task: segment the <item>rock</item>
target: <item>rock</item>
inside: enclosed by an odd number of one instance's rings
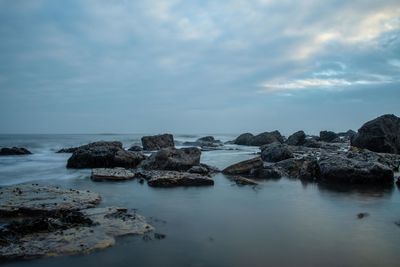
[[[400,154],[400,118],[393,115],[388,114],[379,117],[366,123],[359,129],[357,134],[353,137],[351,141],[351,145],[357,147],[361,148],[365,148],[375,152],[379,152],[396,154]]]
[[[284,160],[278,162],[274,164],[274,166],[282,171],[285,175],[286,176],[294,178],[298,177],[299,174],[305,160],[306,159],[301,159],[292,158]]]
[[[260,134],[253,137],[250,144],[252,146],[260,146],[273,143],[276,142],[283,143],[283,138],[279,132],[280,131],[274,131],[272,132],[265,132]]]
[[[306,141],[306,133],[305,135],[304,131],[298,131],[296,132],[287,138],[286,144],[294,146],[299,146],[303,145]]]
[[[86,145],[80,146],[78,147],[64,148],[56,152],[59,153],[73,153],[78,150],[87,150],[94,147],[117,147],[122,149],[122,143],[118,141],[100,141],[96,142],[93,142]]]
[[[328,142],[332,142],[339,137],[335,132],[329,131],[321,131],[320,134],[319,140],[321,141]]]
[[[256,157],[251,159],[240,162],[232,165],[226,168],[222,171],[224,174],[233,175],[243,175],[250,174],[253,169],[258,169],[263,167],[263,162],[261,158],[260,157]]]
[[[319,179],[326,182],[357,184],[378,184],[393,183],[393,171],[389,168],[379,163],[374,162],[362,161],[345,157],[341,155],[329,155],[319,160],[318,162],[320,173]]]
[[[254,135],[250,133],[245,133],[243,134],[242,134],[236,138],[233,142],[235,143],[233,144],[242,145],[250,145],[251,143],[252,138],[253,140]]]
[[[147,136],[143,136],[141,140],[142,142],[143,149],[148,151],[157,150],[164,148],[175,147],[173,135],[169,134],[160,134],[162,135]]]
[[[357,216],[358,219],[362,219],[369,216],[369,213],[364,212],[362,213],[358,213]]]
[[[128,151],[132,151],[137,152],[143,151],[143,148],[141,146],[137,145],[135,145],[131,146],[128,150]]]
[[[400,177],[397,177],[396,182],[395,182],[397,186],[399,186],[400,188]]]
[[[285,175],[281,172],[281,170],[273,166],[264,166],[263,168],[253,169],[249,175],[258,179],[278,179]]]
[[[194,173],[183,172],[171,171],[156,171],[151,174],[151,178],[148,182],[148,185],[154,187],[165,187],[186,186],[201,186],[214,185],[214,181],[210,177]]]
[[[127,151],[123,149],[118,146],[88,146],[88,147],[77,149],[68,160],[67,168],[110,168],[117,167],[134,168],[142,161],[147,157],[140,152],[135,152]]]
[[[303,146],[311,148],[321,148],[323,146],[322,142],[320,142],[314,138],[308,138],[310,139],[306,139],[303,145]]]
[[[318,180],[318,177],[320,177],[320,171],[318,163],[319,162],[315,159],[310,159],[312,160],[308,160],[304,161],[299,171],[297,178],[308,181],[314,181]]]
[[[140,166],[144,169],[149,170],[164,170],[187,171],[192,167],[200,164],[200,160],[201,152],[199,148],[193,147],[183,148],[179,149],[173,148],[165,148],[151,154],[149,158],[143,161]]]
[[[340,137],[344,137],[350,140],[354,136],[357,134],[354,130],[349,129],[348,131],[344,132],[342,132],[338,133],[339,138]]]
[[[246,178],[241,176],[233,176],[229,178],[236,183],[238,185],[257,185],[259,184],[255,181],[251,179]]]
[[[24,216],[52,214],[61,210],[69,210],[67,211],[79,210],[93,207],[99,203],[101,199],[100,195],[90,192],[71,189],[64,189],[52,186],[40,186],[36,184],[21,184],[19,185],[0,187],[0,217],[11,216]]]
[[[135,214],[128,213],[126,209],[115,207],[108,207],[104,208],[93,208],[80,211],[81,215],[76,216],[87,223],[69,223],[63,222],[58,218],[39,218],[30,225],[34,227],[41,226],[39,229],[33,228],[36,231],[26,231],[26,225],[22,229],[17,227],[14,231],[4,230],[0,233],[5,241],[3,245],[0,245],[0,259],[29,259],[43,257],[47,257],[78,254],[85,254],[114,245],[116,241],[115,237],[131,234],[137,235],[141,235],[153,230],[152,226],[148,224],[142,216]],[[19,231],[25,229],[25,232],[15,234],[15,230]]]
[[[135,173],[129,170],[122,168],[118,167],[116,168],[97,168],[92,170],[91,179],[94,181],[114,181],[129,180],[135,178]]]
[[[378,153],[370,151],[366,149],[360,149],[355,147],[351,147],[349,151],[345,154],[347,158],[352,158],[363,161],[376,162],[380,163],[390,168],[394,171],[399,171],[400,163],[400,155],[395,154],[383,153]]]
[[[13,147],[9,148],[5,147],[4,148],[0,148],[0,156],[18,155],[24,155],[33,154],[30,151],[25,148],[21,147]]]
[[[266,145],[261,147],[261,157],[264,161],[271,162],[276,162],[280,161],[294,157],[292,152],[286,145],[279,143],[271,143],[273,144]]]
[[[190,173],[195,173],[203,175],[208,175],[209,171],[206,167],[202,166],[195,166],[191,167],[188,171]]]
[[[222,142],[219,140],[215,140],[213,136],[206,136],[196,140],[195,142],[184,142],[183,145],[188,146],[196,146],[200,147],[205,150],[213,150],[218,147],[223,146]]]
[[[196,140],[199,142],[214,142],[218,140],[215,140],[213,136],[204,136],[206,137],[202,137]]]

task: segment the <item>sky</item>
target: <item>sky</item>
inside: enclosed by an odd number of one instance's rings
[[[84,0],[55,1],[51,0],[0,0],[0,133],[231,133],[271,131],[277,129],[286,134],[299,130],[314,133],[324,130],[344,131],[348,129],[358,129],[364,122],[386,113],[400,115],[400,0],[332,0],[326,1],[310,0],[298,1],[276,0],[226,0],[222,1],[146,0]]]

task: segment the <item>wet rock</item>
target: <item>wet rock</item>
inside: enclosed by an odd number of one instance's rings
[[[304,131],[298,131],[296,132],[287,138],[286,144],[294,146],[299,146],[303,145],[306,141],[306,133],[305,135]]]
[[[76,150],[68,160],[67,168],[111,168],[116,167],[135,168],[139,163],[145,159],[145,155],[140,152],[127,151],[123,149],[118,146],[110,146],[90,146]]]
[[[339,136],[335,132],[329,131],[321,131],[320,134],[319,140],[322,141],[327,142],[331,142],[338,138]]]
[[[362,219],[369,216],[369,213],[363,212],[362,213],[358,213],[357,216],[358,219]]]
[[[276,163],[274,166],[282,171],[285,175],[286,176],[294,178],[297,178],[299,175],[301,169],[305,160],[306,159],[301,159],[292,158],[284,160],[283,160]]]
[[[212,136],[206,136],[196,140],[195,142],[184,142],[183,145],[188,146],[196,146],[200,147],[204,150],[213,150],[216,148],[223,146],[222,142],[219,140],[214,139],[214,137]]]
[[[319,179],[328,182],[334,182],[356,184],[378,184],[393,183],[393,171],[389,168],[379,163],[374,162],[362,161],[355,159],[348,158],[342,155],[329,155],[321,158],[318,162],[320,173]]]
[[[400,187],[400,177],[397,177],[396,182],[395,180],[396,185]]]
[[[240,162],[232,165],[226,168],[222,171],[224,174],[233,175],[243,175],[250,174],[253,169],[258,169],[263,167],[263,162],[261,158],[262,157],[256,157],[251,159]]]
[[[118,141],[99,141],[97,142],[93,142],[86,145],[81,146],[77,147],[65,148],[61,149],[56,153],[73,153],[78,150],[87,150],[94,147],[115,147],[123,149],[122,148],[122,143]]]
[[[100,195],[92,192],[82,191],[70,189],[64,189],[52,186],[41,186],[34,184],[23,184],[19,185],[2,187],[0,189],[0,217],[11,216],[28,216],[40,214],[50,214],[55,213],[61,210],[69,210],[67,211],[79,210],[93,207],[99,203],[101,199]]]
[[[400,154],[400,118],[394,115],[387,114],[379,117],[366,123],[359,129],[357,134],[352,138],[351,142],[352,146],[361,148],[365,148],[375,152],[379,152],[396,154]]]
[[[20,155],[24,155],[33,154],[30,151],[25,148],[21,147],[13,147],[9,148],[5,147],[4,148],[0,148],[0,156]]]
[[[346,153],[346,157],[351,158],[352,158],[363,161],[376,162],[380,163],[390,168],[394,171],[398,171],[400,166],[400,155],[396,154],[382,153],[378,153],[370,151],[366,149],[362,149],[354,147],[350,147],[352,148]]]
[[[164,148],[175,147],[173,135],[169,134],[160,134],[162,135],[147,136],[143,136],[141,140],[142,142],[143,149],[148,151],[157,150]]]
[[[86,223],[63,223],[57,218],[39,218],[33,225],[37,227],[36,223],[41,221],[40,230],[28,231],[20,233],[11,240],[0,245],[0,259],[28,259],[42,257],[49,257],[62,255],[85,254],[114,245],[116,241],[115,237],[129,234],[142,235],[153,230],[152,226],[148,224],[142,216],[135,214],[128,213],[126,209],[115,207],[107,207],[105,208],[94,208],[81,210],[79,217],[83,218]]]
[[[183,148],[179,149],[173,148],[165,148],[153,153],[150,157],[142,162],[140,166],[144,169],[151,170],[164,170],[187,171],[192,167],[200,164],[200,160],[201,152],[199,148],[193,147]]]
[[[302,165],[299,171],[297,178],[308,181],[317,181],[320,176],[320,171],[319,167],[318,162],[316,159],[312,159],[308,160],[305,160]]]
[[[210,177],[199,174],[193,173],[184,172],[170,171],[158,171],[151,173],[151,177],[148,181],[148,185],[154,187],[166,187],[187,186],[207,186],[214,185],[214,181]]]
[[[260,146],[273,143],[273,142],[277,142],[282,143],[284,142],[283,136],[281,135],[279,131],[274,131],[272,132],[265,132],[254,136],[250,133],[246,133],[241,135],[235,139],[234,143],[240,145],[256,146]]]
[[[233,142],[234,144],[241,145],[250,145],[251,143],[252,138],[253,140],[254,135],[250,133],[246,133],[239,135]]]
[[[254,177],[258,179],[278,179],[285,175],[283,173],[280,169],[279,169],[274,166],[264,166],[264,167],[256,169],[253,169],[250,174],[251,177]]]
[[[280,161],[294,157],[292,152],[286,145],[279,143],[271,143],[273,144],[266,145],[261,147],[261,157],[264,161],[271,162],[276,162]]]
[[[257,185],[259,184],[255,181],[251,179],[240,176],[233,176],[229,178],[236,183],[238,185]]]
[[[128,151],[132,151],[137,152],[143,151],[143,148],[141,146],[137,145],[135,145],[131,146],[128,150]]]
[[[195,173],[203,175],[207,175],[209,174],[209,170],[206,167],[202,166],[195,166],[191,167],[188,171],[190,173]]]
[[[122,168],[119,167],[115,168],[99,168],[93,169],[91,175],[91,179],[94,181],[116,181],[129,180],[135,178],[135,173],[129,170]]]

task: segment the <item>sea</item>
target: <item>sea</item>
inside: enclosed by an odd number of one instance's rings
[[[28,183],[37,183],[99,192],[103,198],[100,206],[117,206],[126,207],[146,217],[155,228],[157,233],[165,234],[165,239],[144,239],[140,236],[126,236],[118,238],[113,247],[85,255],[66,256],[23,261],[1,262],[1,266],[55,266],[59,267],[84,266],[157,266],[164,267],[191,266],[195,267],[206,266],[342,266],[400,266],[400,189],[394,185],[383,188],[305,183],[296,179],[262,180],[258,186],[238,186],[222,174],[214,175],[215,186],[204,187],[152,188],[135,180],[116,182],[93,182],[90,178],[91,169],[77,170],[66,168],[66,163],[71,154],[55,153],[61,148],[77,146],[96,141],[121,141],[126,148],[139,143],[143,134],[72,134],[34,135],[0,135],[0,147],[21,146],[30,150],[34,154],[23,156],[0,156],[0,186]],[[259,148],[226,144],[222,149],[202,152],[201,158],[202,162],[222,169],[234,163],[255,157]],[[176,145],[180,148],[185,141],[193,141],[205,135],[174,134]],[[224,142],[234,139],[236,135],[212,134],[215,138]],[[358,220],[357,213],[369,213],[367,217]]]

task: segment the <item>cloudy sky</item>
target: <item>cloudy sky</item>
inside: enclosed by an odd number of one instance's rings
[[[185,133],[222,133],[257,132],[278,129],[286,134],[301,128],[313,134],[321,129],[340,130],[358,129],[363,122],[385,113],[400,114],[400,2],[396,0],[333,0],[329,1],[245,0],[214,1],[208,0],[168,0],[106,1],[0,0],[0,133],[157,133],[162,132]]]

